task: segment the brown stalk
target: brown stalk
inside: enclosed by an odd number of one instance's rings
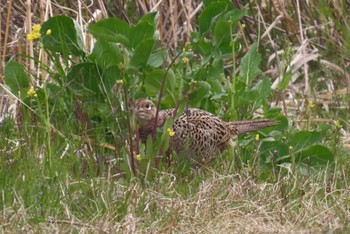
[[[125,86],[124,85],[124,90],[125,108],[127,120],[127,124],[129,135],[129,146],[130,152],[131,164],[131,168],[134,175],[135,177],[136,173],[135,162],[134,153],[133,140],[132,142],[133,135],[130,122],[129,108],[128,105],[127,91]]]
[[[4,40],[3,51],[2,60],[4,64],[5,62],[7,45],[9,34],[9,30],[11,18],[12,4],[12,0],[9,0],[8,3],[8,9],[7,13],[6,26]],[[2,84],[4,83],[1,75],[0,77],[0,83]]]
[[[170,69],[179,56],[182,54],[182,50],[181,52],[177,54],[175,58],[173,58],[173,59],[169,65],[166,71],[166,72],[163,77],[161,86],[158,99],[157,105],[157,109],[155,118],[152,130],[152,137],[153,141],[155,141],[156,135],[157,121],[158,121],[160,106],[161,98],[162,98],[168,73]]]

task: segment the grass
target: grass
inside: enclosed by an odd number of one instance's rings
[[[2,229],[7,232],[40,231],[51,231],[68,232],[72,231],[95,232],[151,232],[155,233],[174,232],[203,232],[207,233],[220,232],[300,232],[347,231],[350,212],[348,207],[350,191],[343,182],[348,181],[349,176],[346,171],[335,178],[329,178],[330,173],[325,170],[319,171],[311,176],[292,175],[281,170],[276,181],[270,182],[256,181],[245,168],[241,173],[227,174],[219,174],[218,170],[208,169],[192,172],[186,177],[180,177],[172,172],[158,171],[154,180],[142,183],[137,177],[127,182],[122,178],[116,179],[109,176],[72,177],[71,172],[66,165],[57,165],[53,176],[45,176],[36,159],[21,160],[23,167],[13,165],[4,170],[7,187],[2,189],[2,204],[9,204],[3,206],[1,218]]]
[[[275,160],[283,150],[266,155],[253,134],[240,138],[239,147],[225,154],[212,164],[197,170],[189,167],[185,161],[174,159],[170,167],[163,161],[158,168],[153,168],[147,159],[135,162],[137,176],[133,175],[130,164],[126,117],[123,111],[124,96],[135,94],[134,89],[143,89],[144,81],[132,80],[136,85],[128,89],[120,83],[107,104],[113,112],[106,117],[89,122],[76,99],[54,89],[43,88],[38,95],[43,95],[43,103],[23,101],[22,97],[15,97],[4,85],[0,91],[0,231],[6,233],[34,232],[129,233],[270,233],[274,232],[303,233],[346,233],[350,231],[350,181],[348,153],[349,80],[348,67],[349,48],[347,39],[350,35],[346,17],[348,6],[342,1],[333,1],[330,8],[316,0],[306,3],[299,1],[295,4],[283,4],[279,1],[266,1],[266,6],[258,1],[252,2],[246,6],[248,16],[242,19],[235,42],[231,59],[221,63],[217,59],[215,66],[226,68],[219,78],[225,92],[230,93],[228,101],[221,97],[202,106],[224,118],[249,117],[268,112],[274,118],[279,107],[289,120],[281,135],[275,133],[264,139],[265,135],[261,132],[262,141],[276,138],[281,145],[290,143],[291,139],[301,130],[317,131],[322,137],[321,144],[335,157],[333,162],[316,167],[310,162],[293,161],[289,164]],[[175,1],[166,1],[157,8],[157,1],[124,1],[125,5],[108,1],[99,1],[98,5],[76,5],[67,1],[60,1],[51,6],[53,15],[65,14],[80,18],[83,29],[93,17],[117,16],[127,22],[137,22],[141,15],[155,7],[160,13],[157,33],[171,54],[183,56],[188,54],[175,52],[188,42],[190,33],[198,29],[198,16],[204,8],[202,1],[186,1],[185,5]],[[38,47],[21,39],[33,22],[39,22],[50,11],[40,6],[40,1],[24,7],[10,0],[4,9],[14,15],[27,16],[19,25],[14,17],[0,17],[1,29],[0,52],[2,61],[9,61],[12,57],[21,63],[31,75],[31,83],[39,87],[51,79],[45,70],[29,57],[34,57],[53,68],[49,71],[57,75],[52,62]],[[271,80],[275,100],[269,101],[278,104],[267,112],[259,97],[246,96],[257,100],[252,104],[248,102],[236,109],[229,104],[240,104],[232,93],[242,88],[240,83],[229,79],[240,75],[240,66],[251,45],[258,40],[262,60],[259,80],[249,82],[257,83],[267,74]],[[196,84],[196,68],[205,70],[201,59],[195,60],[197,55],[193,52],[187,65],[171,60],[172,65],[163,69],[173,69],[174,77],[182,77],[178,97],[186,99]],[[146,69],[124,76],[142,77]],[[0,83],[3,83],[5,64],[0,66]],[[296,152],[289,148],[289,157],[311,151]],[[201,46],[205,49],[211,39],[206,38]],[[216,70],[208,70],[209,75],[216,75]],[[180,96],[188,85],[187,95]],[[18,32],[11,25],[22,28]],[[252,58],[260,56],[252,51]],[[60,73],[66,72],[62,66]],[[243,48],[236,51],[235,46]],[[52,93],[58,96],[52,99]]]

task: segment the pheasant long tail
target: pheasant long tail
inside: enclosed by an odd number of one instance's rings
[[[280,122],[273,120],[264,119],[260,120],[251,120],[243,121],[231,122],[229,126],[230,126],[231,130],[236,134],[242,134],[255,131],[268,127],[277,125]]]

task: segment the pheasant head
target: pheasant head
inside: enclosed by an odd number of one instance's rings
[[[156,116],[156,107],[153,102],[147,99],[139,99],[135,101],[135,103],[134,112],[136,121],[140,124],[140,127],[150,126],[154,120],[154,119]]]

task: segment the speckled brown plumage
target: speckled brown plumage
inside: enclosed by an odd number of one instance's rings
[[[172,145],[177,153],[179,153],[186,149],[188,149],[190,153],[202,162],[206,162],[211,160],[230,146],[233,146],[237,135],[258,130],[266,127],[275,126],[278,122],[274,120],[254,120],[231,122],[226,122],[212,114],[203,110],[194,108],[189,108],[187,111],[174,121],[173,130],[176,133],[171,138]],[[140,99],[135,102],[135,118],[139,125],[139,133],[141,141],[145,142],[149,134],[151,134],[156,114],[156,107],[152,101],[145,99]],[[157,127],[161,128],[167,119],[172,118],[174,114],[174,109],[168,109],[166,110],[160,110],[158,116]]]

